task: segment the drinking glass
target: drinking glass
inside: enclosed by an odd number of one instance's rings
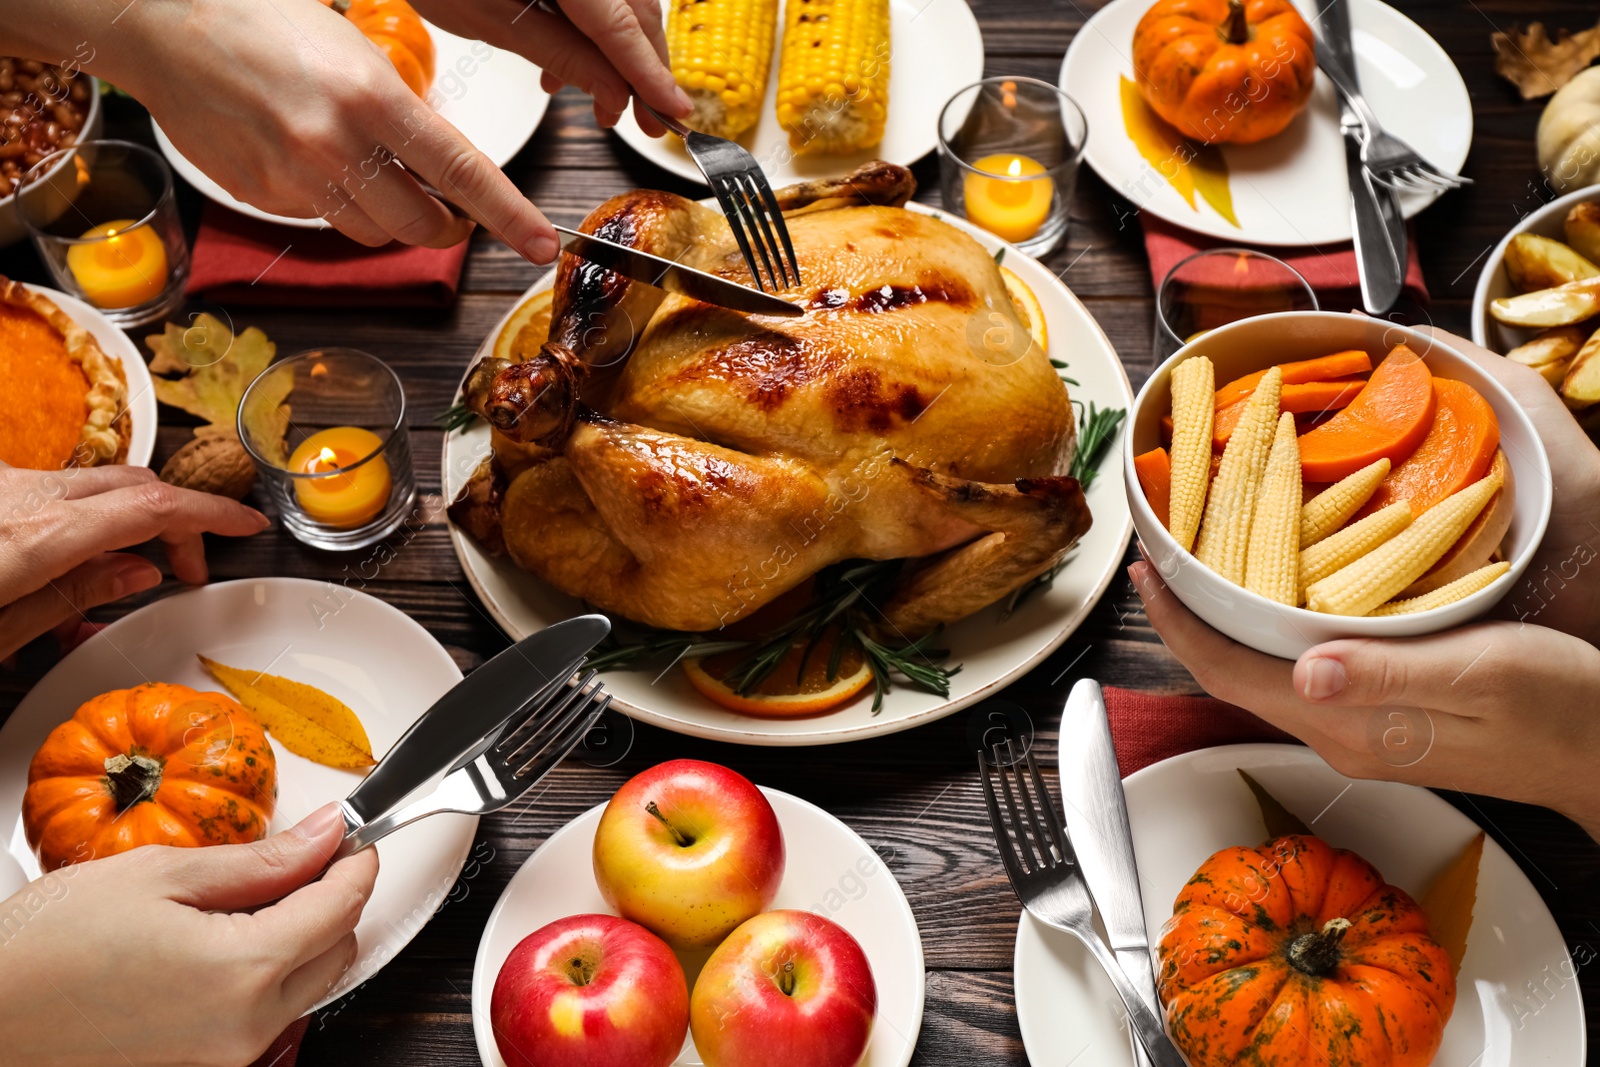
[[[1320,310],[1316,297],[1308,282],[1288,264],[1272,256],[1245,248],[1216,248],[1195,253],[1171,267],[1156,292],[1153,348],[1156,365],[1205,332],[1238,320],[1281,311]]]

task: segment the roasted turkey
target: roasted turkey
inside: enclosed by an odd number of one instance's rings
[[[566,255],[557,268],[549,333],[517,339],[511,359],[484,358],[469,372],[464,402],[493,426],[493,450],[452,505],[450,517],[482,543],[571,595],[638,622],[667,629],[704,632],[730,624],[840,560],[912,558],[884,610],[885,623],[909,638],[967,615],[1015,590],[1059,561],[1091,524],[1080,485],[1067,474],[1076,441],[1067,388],[1020,318],[996,261],[969,235],[935,217],[903,208],[915,185],[906,169],[876,162],[841,180],[801,184],[779,191],[803,281],[780,295],[806,309],[796,318],[745,315],[675,296]],[[749,284],[752,278],[721,214],[669,192],[634,191],[605,201],[581,226],[589,232]]]

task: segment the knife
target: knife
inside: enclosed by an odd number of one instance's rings
[[[534,633],[489,660],[447,692],[421,715],[343,802],[347,833],[389,811],[418,787],[461,760],[522,709],[568,681],[592,649],[610,632],[610,622],[604,615],[593,614],[572,618]]]
[[[780,298],[674,261],[557,225],[563,250],[637,281],[706,303],[746,313],[792,317],[804,314],[803,309]]]
[[[1142,994],[1159,1019],[1164,1014],[1157,996],[1141,894],[1122,784],[1100,684],[1090,678],[1075,683],[1063,711],[1058,748],[1060,786],[1067,829],[1107,935],[1107,942],[1134,987]],[[1136,1041],[1134,1050],[1142,1065],[1150,1062]]]
[[[1353,50],[1347,0],[1330,0],[1318,16],[1323,30],[1317,63],[1339,89],[1341,109],[1340,126],[1344,141],[1347,176],[1351,199],[1352,239],[1357,258],[1363,305],[1369,314],[1382,314],[1392,307],[1402,290],[1406,258],[1406,235],[1396,192],[1374,182],[1362,161],[1362,149],[1370,133],[1353,101],[1361,101],[1355,58]]]

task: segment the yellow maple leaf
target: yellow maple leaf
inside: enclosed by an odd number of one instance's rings
[[[150,364],[153,388],[157,399],[232,432],[235,428],[242,395],[247,387],[272,363],[277,348],[259,328],[251,327],[237,335],[210,313],[201,313],[187,326],[169,322],[162,333],[146,337],[153,354]],[[293,386],[293,374],[273,374],[260,387],[269,391],[251,406],[255,416],[244,429],[252,444],[272,459],[280,462],[286,454],[284,442],[289,422],[289,409],[284,402]]]
[[[1480,831],[1442,872],[1421,899],[1420,904],[1429,919],[1432,937],[1445,949],[1451,960],[1454,973],[1459,974],[1473,920],[1480,863],[1485,839],[1484,833]]]
[[[262,726],[291,752],[325,766],[343,769],[354,769],[374,765],[370,742],[356,714],[339,700],[312,686],[270,674],[226,666],[201,655],[200,662],[261,722]]]

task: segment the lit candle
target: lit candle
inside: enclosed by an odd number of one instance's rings
[[[996,154],[979,159],[972,166],[983,174],[966,173],[964,181],[965,211],[970,221],[1011,242],[1023,241],[1037,233],[1048,217],[1055,190],[1054,181],[1048,177],[1029,177],[1044,174],[1045,166],[1027,157],[1009,154]]]
[[[295,480],[296,495],[301,507],[310,518],[332,527],[353,527],[362,525],[383,511],[391,493],[391,474],[383,456],[377,455],[351,470],[342,470],[373,454],[383,443],[376,433],[357,427],[335,427],[310,435],[294,450],[288,466],[289,471],[302,474],[324,474],[335,471],[342,472],[319,478],[299,478]]]
[[[91,243],[71,245],[67,251],[67,265],[89,302],[97,307],[115,309],[138,306],[160,295],[168,282],[168,265],[164,244],[150,226],[138,226],[134,220],[117,220],[93,227],[81,236]]]

